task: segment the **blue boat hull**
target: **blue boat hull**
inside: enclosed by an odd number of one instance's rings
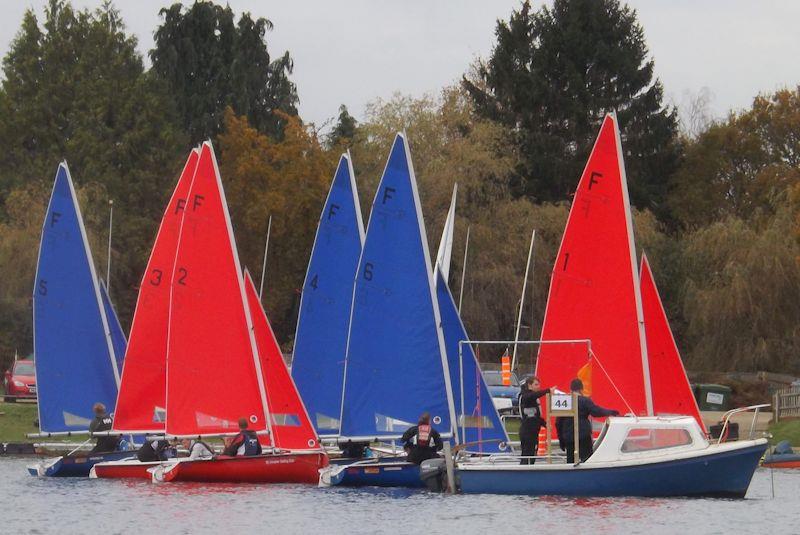
[[[32,476],[55,477],[88,477],[91,468],[97,463],[109,461],[117,461],[129,458],[135,456],[135,452],[129,451],[122,451],[120,452],[115,452],[92,454],[85,453],[66,456],[54,459],[46,459],[41,461],[41,463],[46,463],[40,473],[39,465],[28,466],[28,471]]]
[[[586,465],[575,469],[565,465],[564,469],[546,470],[516,470],[499,468],[495,470],[458,470],[461,491],[465,493],[483,493],[529,495],[593,496],[597,497],[622,496],[657,497],[686,496],[744,497],[758,463],[767,446],[763,444],[735,450],[710,454],[694,458],[631,466],[592,468]]]
[[[426,487],[421,478],[419,465],[402,461],[389,461],[370,464],[351,466],[346,467],[331,477],[331,486],[338,486],[361,487],[367,486],[419,488]]]

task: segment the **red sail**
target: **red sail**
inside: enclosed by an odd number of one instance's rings
[[[167,359],[167,403],[166,432],[173,435],[219,434],[237,431],[237,420],[243,416],[249,421],[251,430],[261,431],[267,428],[265,414],[266,402],[256,346],[251,330],[252,324],[245,300],[244,286],[230,219],[214,153],[210,143],[204,143],[183,214],[177,256],[171,279],[171,299]]]
[[[592,397],[599,405],[625,412],[632,410],[639,416],[651,413],[645,377],[646,355],[629,201],[616,117],[609,114],[605,119],[575,193],[562,242],[554,265],[542,333],[542,340],[590,339],[593,353]],[[587,362],[586,345],[543,344],[540,348],[536,371],[544,386],[555,386],[567,392],[570,381]]]
[[[272,427],[273,446],[283,449],[316,449],[320,448],[318,438],[309,420],[306,409],[287,368],[278,344],[249,273],[245,271],[245,282],[246,292],[265,383]]]
[[[658,415],[691,415],[696,419],[701,428],[706,430],[693,394],[659,294],[647,258],[643,254],[640,269],[641,292],[648,352],[654,411]]]
[[[164,431],[166,379],[166,354],[170,280],[176,254],[181,217],[199,156],[198,150],[192,150],[187,160],[161,222],[151,254],[141,283],[126,353],[114,421],[114,429],[122,431]]]

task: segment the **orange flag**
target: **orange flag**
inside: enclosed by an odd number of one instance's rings
[[[592,360],[590,359],[586,364],[579,369],[577,373],[577,377],[582,381],[583,385],[583,391],[585,396],[591,396],[592,392]]]

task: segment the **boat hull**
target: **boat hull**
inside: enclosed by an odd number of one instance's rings
[[[619,466],[603,466],[593,467],[588,463],[577,467],[567,466],[519,469],[514,467],[500,467],[490,470],[458,469],[457,473],[462,493],[483,493],[529,495],[599,496],[629,496],[652,497],[687,496],[744,497],[758,463],[768,446],[765,443],[674,460]]]
[[[328,464],[327,454],[321,452],[313,453],[290,453],[272,454],[247,457],[219,457],[212,459],[180,460],[171,466],[166,466],[161,470],[153,470],[159,474],[153,477],[167,482],[187,481],[191,482],[262,483],[317,483],[319,470]]]
[[[767,468],[800,468],[800,454],[767,454],[761,465]]]
[[[33,465],[27,467],[29,472],[32,476],[47,477],[87,477],[95,464],[110,461],[118,461],[135,456],[135,452],[126,451],[124,452],[114,452],[93,454],[85,453],[81,453],[43,460]]]
[[[404,461],[391,460],[393,461],[377,461],[370,463],[341,466],[332,466],[320,474],[320,482],[322,486],[337,486],[360,487],[368,486],[421,488],[426,486],[420,475],[420,469],[419,465]]]
[[[151,474],[148,470],[162,464],[162,461],[144,462],[139,461],[134,457],[133,459],[98,463],[93,466],[88,477],[94,478],[109,479],[142,479],[151,480]]]

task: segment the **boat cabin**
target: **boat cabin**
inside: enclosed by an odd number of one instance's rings
[[[608,417],[595,443],[593,455],[583,464],[641,460],[643,458],[652,459],[659,456],[671,456],[677,453],[705,450],[710,446],[702,430],[693,417],[685,416],[673,417]]]

